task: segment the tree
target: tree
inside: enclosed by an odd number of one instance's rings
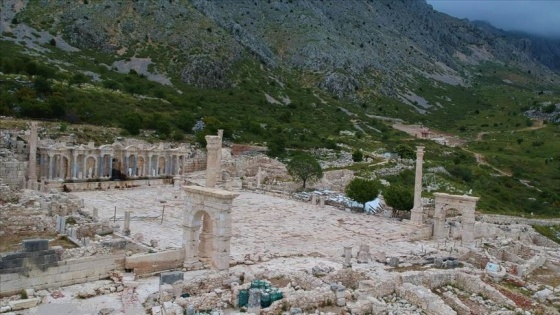
[[[363,159],[363,154],[361,150],[359,148],[352,153],[352,160],[355,162],[361,162]]]
[[[281,135],[277,135],[268,143],[267,148],[267,155],[271,157],[277,157],[282,155],[286,152],[285,147],[286,147],[286,143],[283,136]]]
[[[415,159],[415,153],[413,149],[409,146],[408,145],[400,144],[395,149],[396,153],[398,154],[400,158],[407,159]]]
[[[365,208],[365,203],[372,200],[378,196],[380,189],[380,182],[376,180],[370,180],[359,178],[355,178],[346,186],[345,191],[346,195],[357,202],[364,204],[364,210]]]
[[[125,116],[124,117],[121,123],[122,128],[126,130],[130,135],[137,135],[140,133],[140,129],[142,125],[142,117],[138,114],[134,113],[130,114],[130,113]]]
[[[408,211],[411,210],[414,204],[414,199],[413,190],[403,186],[396,185],[392,185],[384,191],[383,196],[386,203],[390,206],[397,210],[404,210]]]
[[[37,76],[34,81],[33,85],[35,90],[37,94],[43,96],[43,97],[51,95],[53,91],[51,81],[41,76]]]
[[[87,83],[90,81],[88,77],[85,74],[81,73],[75,73],[70,79],[69,84],[72,85],[76,85],[80,88],[82,84]]]
[[[301,153],[301,154],[296,155],[288,162],[287,167],[288,173],[294,178],[303,182],[303,187],[305,190],[307,182],[311,182],[322,178],[323,172],[321,166],[317,160],[313,156],[306,154]]]

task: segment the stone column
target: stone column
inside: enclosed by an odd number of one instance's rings
[[[28,188],[33,190],[36,185],[37,181],[36,159],[37,151],[37,122],[31,122],[31,130],[29,138],[29,154],[28,177],[27,175],[28,183]]]
[[[77,179],[78,168],[77,157],[77,152],[74,152],[73,155],[73,176],[72,174],[73,179]]]
[[[125,156],[124,163],[123,162],[124,166],[124,173],[127,175],[125,176],[129,176],[129,172],[128,172],[130,161],[129,162],[130,156],[130,155],[128,152]]]
[[[123,233],[125,236],[129,236],[130,234],[130,227],[131,211],[125,211],[125,212],[124,222]]]
[[[316,205],[317,203],[317,194],[313,193],[311,196],[311,203],[312,205]]]
[[[104,176],[104,167],[105,161],[104,154],[101,154],[99,166],[99,178],[103,178]]]
[[[414,204],[413,209],[411,209],[411,222],[415,224],[423,224],[423,210],[421,197],[422,187],[422,171],[424,150],[424,146],[417,146],[416,171],[415,175]]]
[[[150,153],[149,155],[148,153],[148,166],[147,168],[148,172],[147,176],[152,176],[152,155],[154,155]]]
[[[112,177],[113,161],[113,155],[109,155],[109,177]]]
[[[219,176],[221,173],[220,166],[221,162],[220,160],[221,142],[221,138],[218,136],[214,136],[206,135],[205,138],[207,142],[207,158],[206,181],[206,187],[215,187]]]
[[[325,202],[326,196],[322,195],[320,195],[319,198],[319,204],[322,209],[325,206]]]
[[[262,184],[262,177],[261,168],[259,165],[257,176],[257,188],[260,189]]]
[[[38,178],[42,180],[44,177],[44,162],[45,164],[44,158],[44,154],[40,153],[39,154],[39,161]]]
[[[64,156],[61,154],[59,154],[59,164],[58,162],[59,167],[58,174],[59,174],[59,178],[63,179],[65,178],[64,169]]]
[[[48,170],[47,179],[52,179],[53,173],[53,154],[48,153],[49,161]]]
[[[221,167],[222,155],[223,137],[224,130],[223,129],[219,129],[218,132],[219,141],[218,158],[218,168],[219,166],[218,173],[220,177],[221,175]]]
[[[83,165],[82,178],[86,178],[88,173],[87,164],[87,157],[85,153],[84,156]]]

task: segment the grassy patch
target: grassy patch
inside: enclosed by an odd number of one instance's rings
[[[543,226],[533,225],[532,227],[539,233],[544,236],[555,242],[560,244],[560,226]]]

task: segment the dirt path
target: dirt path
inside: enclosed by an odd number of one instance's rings
[[[482,154],[471,151],[463,147],[461,149],[473,155],[475,158],[478,165],[485,165],[491,168],[503,176],[507,176],[511,178],[512,174],[511,172],[502,170],[488,163],[486,157]]]
[[[514,130],[510,130],[513,132],[517,132],[535,130],[540,129],[545,127],[545,126],[542,120],[534,120],[534,125],[529,127]],[[502,132],[500,131],[487,131],[485,132],[479,132],[474,140],[478,141],[482,141],[483,140],[483,136],[489,134]]]

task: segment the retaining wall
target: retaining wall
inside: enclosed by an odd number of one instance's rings
[[[83,191],[96,190],[119,189],[130,188],[140,186],[156,186],[168,184],[172,184],[172,179],[168,178],[166,179],[140,179],[136,180],[116,181],[102,181],[80,182],[67,183],[61,182],[49,182],[47,185],[48,189],[55,189],[61,191],[63,190],[64,184],[71,191]]]
[[[58,262],[58,266],[50,267],[43,271],[39,269],[33,269],[25,274],[16,273],[0,274],[0,296],[16,294],[20,292],[24,289],[32,288],[36,290],[65,286],[87,282],[108,278],[109,274],[112,270],[124,270],[124,253],[107,255],[66,260]]]
[[[517,217],[501,215],[477,215],[476,218],[477,221],[490,223],[495,224],[517,224],[536,225],[547,226],[556,225],[560,225],[560,219],[537,219]]]

